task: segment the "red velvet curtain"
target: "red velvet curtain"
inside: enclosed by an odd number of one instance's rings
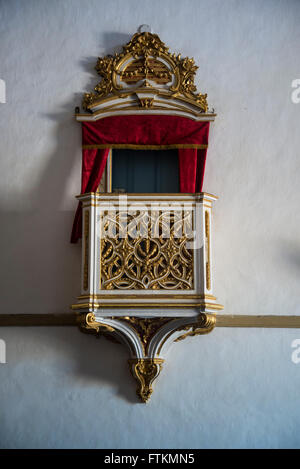
[[[207,148],[208,143],[209,121],[196,121],[185,117],[161,115],[143,115],[110,116],[96,121],[86,121],[82,123],[83,148],[134,148],[139,149],[147,147],[147,149],[176,148],[192,148],[203,149]]]
[[[190,193],[201,192],[203,184],[204,175],[205,169],[206,155],[207,151],[206,149],[178,149],[179,165],[179,173],[180,193]]]
[[[82,162],[82,176],[81,193],[96,192],[101,180],[106,164],[109,151],[109,147],[108,149],[83,149]],[[82,211],[81,202],[79,202],[75,215],[72,231],[71,238],[71,243],[76,243],[82,234]]]
[[[81,193],[96,192],[106,165],[109,148],[154,149],[178,149],[179,165],[180,192],[187,193],[201,192],[204,174],[209,132],[209,121],[198,122],[185,117],[161,115],[147,115],[142,115],[113,116],[90,122],[86,121],[82,123],[82,146],[83,150],[82,163],[82,182]],[[79,204],[76,213],[72,231],[71,242],[75,244],[81,236],[81,204]]]

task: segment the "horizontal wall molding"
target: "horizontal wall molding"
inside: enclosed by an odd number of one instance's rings
[[[52,314],[0,314],[0,327],[7,326],[15,326],[19,327],[30,326],[76,326],[78,323],[76,314],[64,313],[60,313],[56,314],[50,313]]]
[[[216,327],[238,327],[248,328],[252,327],[261,328],[300,328],[300,316],[265,315],[220,315],[216,314]],[[54,314],[0,314],[0,327],[17,327],[52,326],[78,326],[78,316],[73,313],[62,313]]]
[[[263,315],[259,316],[253,315],[216,315],[216,327],[246,327],[279,328],[300,328],[300,316],[293,316],[271,315]]]

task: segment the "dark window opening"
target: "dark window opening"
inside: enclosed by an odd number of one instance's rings
[[[112,154],[112,190],[115,191],[121,190],[127,193],[175,193],[179,192],[179,181],[178,152],[176,149],[172,150],[140,150],[118,149],[113,149]]]

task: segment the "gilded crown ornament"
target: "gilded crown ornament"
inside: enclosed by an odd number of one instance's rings
[[[150,108],[164,110],[170,109],[170,105],[175,107],[179,111],[184,111],[194,116],[208,113],[207,94],[198,93],[194,81],[197,68],[193,58],[186,57],[182,58],[180,54],[170,53],[168,48],[161,40],[157,34],[147,31],[134,34],[129,43],[123,46],[122,52],[98,58],[95,69],[102,79],[95,87],[93,92],[85,93],[82,104],[84,110],[91,113],[105,113],[114,109],[117,113],[121,108],[124,110]],[[122,102],[119,106],[115,98],[122,98]]]

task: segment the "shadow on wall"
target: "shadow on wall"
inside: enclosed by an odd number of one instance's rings
[[[66,388],[71,395],[84,395],[85,390],[94,390],[99,396],[99,405],[104,395],[113,395],[129,403],[144,405],[136,395],[136,383],[130,372],[128,364],[128,350],[124,345],[112,343],[103,337],[98,337],[80,332],[76,327],[48,327],[4,328],[2,335],[7,344],[8,367],[18,367],[23,364],[26,370],[32,369],[32,365],[41,370],[36,377],[28,375],[28,381],[25,385],[28,391],[32,385],[40,380],[46,369],[50,387],[57,389],[57,399],[64,399]],[[21,334],[20,340],[14,340]],[[35,373],[34,369],[28,373]]]
[[[81,157],[81,134],[80,127],[73,117],[74,108],[82,101],[82,93],[73,95],[69,102],[65,103],[60,112],[53,114],[38,114],[40,119],[45,118],[55,122],[56,126],[56,133],[53,138],[56,148],[48,159],[48,164],[38,185],[31,192],[28,197],[34,209],[30,211],[18,212],[1,212],[2,226],[0,238],[3,248],[2,265],[7,266],[2,271],[2,314],[31,313],[36,314],[70,312],[69,307],[76,299],[80,291],[80,273],[81,251],[80,244],[74,245],[70,244],[71,229],[76,206],[74,202],[74,211],[63,211],[61,207],[66,185],[71,169]],[[79,364],[79,371],[83,375],[96,373],[100,383],[104,380],[120,383],[119,371],[114,369],[119,356],[114,349],[113,354],[109,347],[123,348],[119,345],[107,344],[99,346],[99,342],[93,337],[86,336],[77,341],[93,348],[92,354],[85,355],[84,348],[79,348],[76,339],[69,343],[67,352],[73,353],[75,362]],[[118,33],[103,33],[99,55],[115,52],[119,45],[129,41],[130,35]],[[101,80],[94,72],[96,58],[92,57],[79,62],[82,68],[91,72],[92,86],[85,88],[88,92]],[[128,368],[125,367],[127,385],[132,381],[128,395],[132,395],[133,378],[129,376]],[[97,361],[97,370],[95,373],[95,360],[91,361],[91,356],[95,357],[99,354],[106,359]],[[33,342],[40,336],[38,329],[32,329]],[[50,341],[52,333],[46,335]],[[123,359],[120,367],[124,368]],[[59,336],[63,336],[63,332],[59,332]],[[121,386],[124,390],[124,381]]]
[[[75,245],[70,244],[71,230],[76,207],[75,197],[80,191],[80,176],[78,175],[78,190],[74,197],[74,211],[64,211],[60,209],[65,192],[65,187],[72,168],[76,163],[80,168],[81,150],[81,133],[80,126],[73,118],[73,113],[76,106],[81,103],[83,93],[75,93],[70,100],[61,107],[61,111],[54,114],[38,114],[41,119],[53,120],[56,125],[56,133],[53,139],[55,143],[55,149],[48,159],[48,164],[38,185],[34,187],[28,197],[29,201],[34,208],[32,211],[16,212],[2,212],[2,225],[1,234],[2,246],[5,246],[2,261],[7,267],[2,280],[2,305],[6,313],[48,313],[69,312],[69,305],[74,302],[80,290],[80,273],[81,251],[79,244]],[[119,48],[130,39],[130,35],[121,33],[103,32],[99,47],[99,55],[109,53]],[[91,81],[85,89],[90,91],[100,80],[94,69],[97,57],[84,58],[79,63],[80,67],[91,73]],[[14,303],[10,302],[13,294]]]
[[[73,100],[65,106],[66,110],[54,115],[41,115],[40,118],[55,120],[56,126],[56,133],[53,139],[55,143],[55,150],[49,158],[44,173],[37,186],[33,188],[27,197],[32,208],[28,211],[8,212],[2,212],[1,244],[5,247],[2,260],[7,269],[2,280],[2,313],[46,313],[69,312],[69,306],[78,294],[80,286],[80,246],[70,245],[70,238],[71,229],[74,211],[62,211],[61,207],[67,181],[70,170],[80,156],[80,128],[72,117],[74,107]]]
[[[285,259],[288,269],[292,269],[296,272],[294,273],[299,275],[300,267],[300,245],[299,238],[294,241],[284,239],[280,239],[278,252],[279,256],[278,256],[281,260],[282,258],[282,247],[284,246]]]
[[[113,55],[122,51],[122,47],[130,41],[131,35],[126,34],[122,33],[108,32],[104,32],[100,40],[98,56],[101,57],[108,55]],[[98,57],[93,56],[89,56],[91,57],[86,57],[80,60],[79,64],[86,72],[90,73],[90,80],[86,87],[86,91],[89,92],[93,90],[95,86],[99,83],[101,79],[95,70],[96,65]],[[76,107],[82,100],[82,93],[77,100]]]

